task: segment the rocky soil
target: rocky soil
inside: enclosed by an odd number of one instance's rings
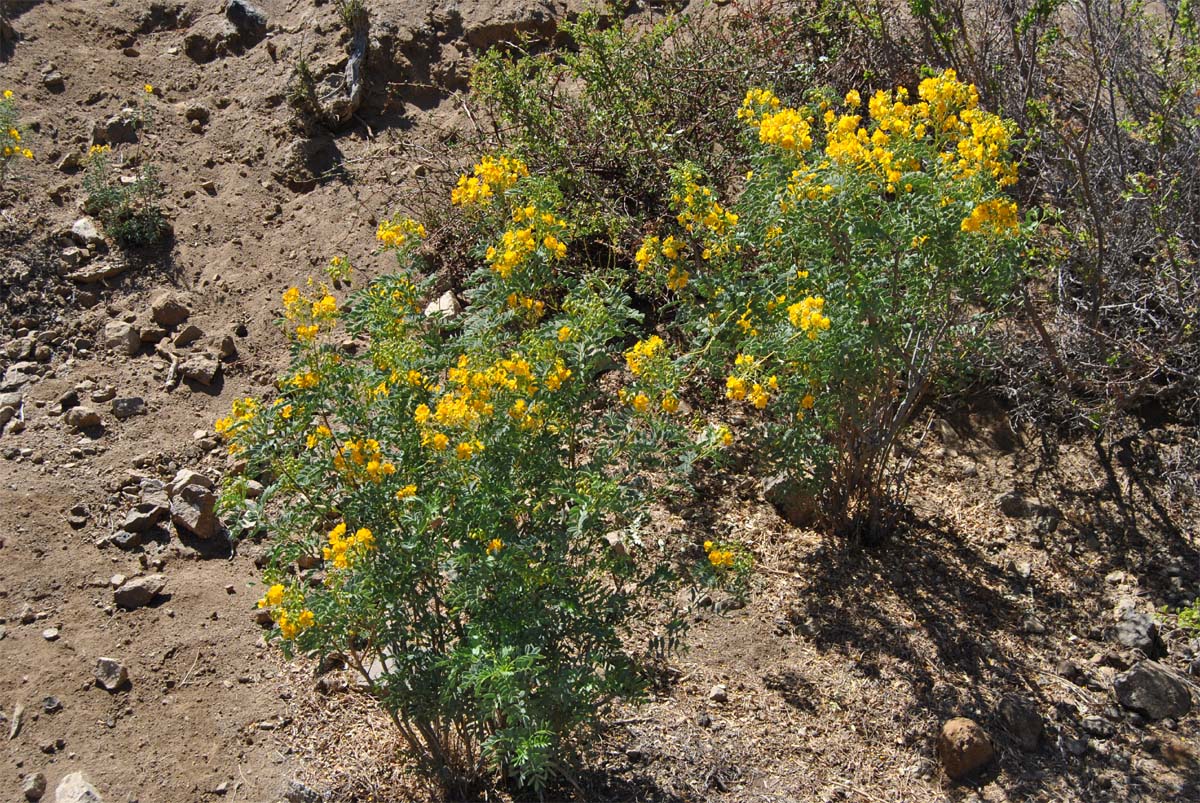
[[[288,353],[275,323],[280,294],[342,253],[367,277],[388,267],[373,250],[374,225],[403,198],[418,198],[446,163],[439,145],[475,130],[458,99],[473,54],[519,32],[548,32],[569,7],[550,0],[471,0],[434,6],[410,0],[370,0],[366,48],[346,31],[332,2],[289,0],[158,2],[0,2],[8,27],[0,41],[0,89],[12,88],[38,159],[16,166],[0,193],[0,780],[4,800],[141,801],[421,799],[435,795],[408,772],[377,709],[337,670],[284,660],[264,642],[256,613],[258,544],[232,541],[214,514],[218,479],[233,467],[210,429],[235,397],[268,392]],[[1197,433],[1179,425],[1129,420],[1117,437],[1060,444],[1011,422],[991,403],[930,412],[912,492],[913,526],[890,542],[860,552],[786,522],[750,478],[706,488],[706,504],[661,512],[662,527],[733,535],[754,548],[762,572],[748,606],[701,605],[687,646],[646,703],[620,711],[584,756],[586,798],[624,800],[1200,800],[1200,731],[1194,711],[1200,643],[1154,612],[1200,596],[1193,472]],[[81,158],[92,144],[106,144],[128,161],[151,159],[161,167],[172,237],[162,248],[125,253],[81,213]],[[317,78],[321,119],[297,126],[288,99],[301,56]]]

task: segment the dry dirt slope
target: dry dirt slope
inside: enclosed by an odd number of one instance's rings
[[[5,799],[20,799],[24,777],[42,771],[52,791],[62,776],[81,769],[108,801],[274,800],[290,778],[330,782],[339,799],[408,797],[403,780],[355,777],[327,755],[312,755],[311,722],[340,727],[349,697],[315,697],[308,669],[288,669],[264,646],[249,616],[257,591],[252,544],[231,556],[170,535],[139,550],[95,546],[120,525],[146,479],[170,479],[182,467],[219,475],[226,463],[205,431],[235,397],[266,390],[287,354],[271,318],[281,292],[342,252],[369,276],[387,266],[370,252],[375,219],[419,183],[417,164],[446,133],[466,124],[446,90],[461,87],[468,55],[514,29],[543,27],[561,7],[501,0],[430,9],[419,2],[373,2],[372,87],[356,122],[336,136],[299,137],[288,126],[287,81],[299,53],[323,72],[339,68],[344,55],[333,3],[261,1],[269,34],[254,46],[229,46],[202,65],[188,55],[190,35],[223,46],[220,1],[180,3],[7,2],[8,14],[19,37],[0,62],[0,88],[13,88],[39,158],[16,173],[0,207],[3,367],[20,383],[22,431],[0,434],[0,681]],[[1112,678],[1141,656],[1113,641],[1113,609],[1125,603],[1144,611],[1197,593],[1196,510],[1160,483],[1195,434],[1170,428],[1135,429],[1120,443],[1042,451],[1033,433],[1013,439],[1001,414],[963,416],[930,439],[913,501],[918,523],[909,535],[866,555],[846,554],[816,535],[785,527],[749,482],[710,489],[705,504],[665,513],[664,520],[703,541],[705,533],[734,534],[755,548],[764,571],[751,606],[724,616],[701,614],[686,653],[647,707],[626,711],[589,758],[595,797],[674,800],[1198,800],[1195,714],[1178,723],[1140,724],[1113,705]],[[59,277],[56,232],[79,218],[80,176],[56,165],[88,148],[95,129],[130,105],[145,107],[151,124],[118,154],[148,153],[162,166],[175,241],[103,284],[82,284]],[[146,345],[132,356],[104,346],[104,329],[123,320],[148,332],[151,296],[166,287],[182,299],[203,335],[179,355],[216,351],[228,334],[237,350],[211,385],[184,382],[167,390],[167,362]],[[948,786],[933,757],[932,739],[942,720],[960,713],[974,716],[993,733],[999,762],[976,786]],[[997,712],[1005,693],[1026,699],[1046,724],[1046,735],[1031,753],[1005,730]],[[165,591],[150,605],[127,611],[115,607],[111,576],[166,575]],[[362,730],[314,734],[354,754],[379,756],[378,736]],[[64,422],[62,399],[72,392],[101,414],[102,426],[77,431]],[[130,684],[112,694],[97,685],[93,670],[102,655],[124,663]],[[1004,516],[995,497],[1013,489],[1058,515]],[[144,398],[147,413],[119,420],[104,400],[110,385],[118,396]],[[1184,634],[1167,633],[1171,669],[1185,671],[1190,647]]]

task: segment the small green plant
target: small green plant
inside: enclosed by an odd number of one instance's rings
[[[338,16],[347,31],[353,34],[359,31],[366,25],[368,15],[365,0],[338,0],[337,7]]]
[[[166,193],[155,165],[144,161],[133,178],[125,178],[115,169],[113,153],[108,146],[93,146],[89,151],[83,183],[85,193],[84,210],[98,219],[108,235],[121,245],[138,247],[152,245],[164,236],[167,226],[159,204]]]
[[[10,162],[15,159],[22,158],[31,160],[34,156],[33,152],[25,142],[25,135],[19,120],[13,97],[13,91],[5,89],[0,96],[0,184],[2,182]]]
[[[1200,637],[1200,598],[1196,598],[1190,605],[1180,608],[1177,614],[1177,619],[1178,625],[1188,633],[1192,637]]]
[[[300,55],[295,65],[289,82],[287,98],[289,105],[295,113],[303,118],[314,118],[319,116],[321,105],[316,93],[316,83],[307,59]]]

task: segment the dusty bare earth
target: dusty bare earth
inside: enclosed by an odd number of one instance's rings
[[[338,133],[302,137],[289,126],[288,81],[303,54],[319,76],[340,69],[346,56],[333,2],[259,0],[270,26],[262,42],[221,46],[202,64],[189,55],[193,34],[219,42],[225,24],[220,0],[168,3],[8,0],[6,13],[20,40],[4,45],[0,87],[13,89],[38,159],[18,165],[0,192],[0,372],[22,398],[0,439],[0,608],[0,797],[20,801],[27,776],[43,772],[50,801],[61,778],[81,770],[105,801],[278,801],[293,780],[332,800],[420,800],[435,795],[408,771],[398,744],[370,699],[325,680],[319,692],[311,662],[287,663],[265,644],[253,618],[259,546],[182,537],[166,526],[134,549],[109,542],[145,490],[187,468],[216,479],[229,467],[210,430],[235,397],[266,392],[286,361],[286,344],[273,323],[280,293],[343,253],[368,277],[388,267],[372,249],[375,224],[402,197],[413,197],[439,162],[435,145],[471,125],[457,101],[472,53],[518,30],[547,29],[564,8],[549,1],[477,0],[436,7],[411,0],[373,0],[369,94],[353,122]],[[1200,799],[1200,731],[1195,714],[1150,723],[1115,704],[1113,678],[1146,657],[1114,637],[1118,614],[1186,603],[1200,594],[1194,485],[1196,431],[1166,422],[1131,419],[1103,439],[1064,442],[1010,423],[1002,408],[982,402],[929,413],[930,431],[917,445],[910,528],[866,551],[785,524],[748,478],[706,488],[702,500],[663,513],[662,522],[700,543],[710,533],[736,536],[754,549],[760,570],[747,607],[699,610],[687,644],[647,703],[618,711],[585,750],[582,798],[619,800],[1076,801]],[[63,158],[87,151],[95,129],[128,106],[143,108],[149,124],[117,153],[151,158],[162,168],[174,238],[105,281],[84,283],[60,274],[61,232],[80,218],[81,176]],[[180,361],[226,349],[214,382],[170,382],[169,359],[146,342],[132,356],[106,345],[105,328],[118,321],[149,330],[153,296],[170,291],[190,312],[159,344]],[[990,769],[966,785],[948,782],[933,747],[943,721],[968,715],[989,731],[998,757]],[[1160,662],[1195,695],[1200,646],[1166,619],[1158,623],[1167,649]],[[1003,696],[1014,695],[1044,723],[1040,740],[1028,747],[1000,713]],[[162,574],[166,585],[150,603],[127,611],[116,604],[114,585]],[[123,663],[129,682],[110,692],[94,674],[101,656]],[[112,413],[110,396],[143,398],[145,411],[124,419]],[[66,421],[79,406],[96,409],[102,424],[76,429]],[[194,344],[171,344],[187,324],[201,330]],[[109,265],[119,257],[100,248],[90,264]]]

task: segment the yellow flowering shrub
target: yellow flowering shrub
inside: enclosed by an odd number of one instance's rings
[[[553,774],[569,737],[616,699],[638,693],[647,678],[640,667],[657,647],[633,636],[633,627],[658,610],[672,575],[664,553],[642,542],[650,491],[634,480],[648,469],[712,456],[725,442],[717,430],[698,444],[681,436],[676,370],[664,340],[651,338],[625,355],[652,406],[618,403],[618,389],[598,380],[600,369],[621,359],[623,338],[638,318],[613,275],[572,273],[574,232],[555,191],[511,157],[487,157],[459,182],[454,199],[480,240],[466,310],[457,320],[422,313],[432,287],[422,277],[422,225],[402,217],[379,224],[380,249],[396,254],[398,269],[342,300],[318,282],[285,291],[281,323],[292,341],[292,362],[273,400],[239,399],[215,427],[252,473],[274,478],[260,502],[274,557],[261,606],[271,612],[275,635],[289,651],[339,652],[365,674],[418,757],[459,779],[475,780],[490,767],[539,787]],[[351,354],[338,347],[347,333],[366,345]]]
[[[23,128],[20,124],[14,100],[14,93],[9,89],[5,89],[0,95],[0,182],[2,180],[10,162],[17,159],[33,160],[34,154],[26,140]]]
[[[888,502],[902,477],[892,456],[897,439],[931,389],[957,362],[977,348],[983,328],[1001,311],[1018,275],[1024,233],[1015,204],[1002,191],[1015,180],[1011,124],[980,108],[976,90],[949,70],[921,81],[913,98],[905,88],[876,92],[865,102],[856,90],[839,99],[815,92],[804,106],[786,106],[768,89],[750,89],[735,116],[744,123],[753,159],[740,195],[725,204],[691,164],[674,171],[674,218],[642,242],[633,259],[638,273],[668,290],[698,361],[722,386],[726,400],[754,418],[747,435],[756,439],[763,474],[788,476],[796,490],[815,497],[833,527],[860,535],[887,527]],[[679,267],[659,253],[666,238],[680,241],[672,250],[689,255]],[[686,286],[672,286],[671,276],[687,267]]]

